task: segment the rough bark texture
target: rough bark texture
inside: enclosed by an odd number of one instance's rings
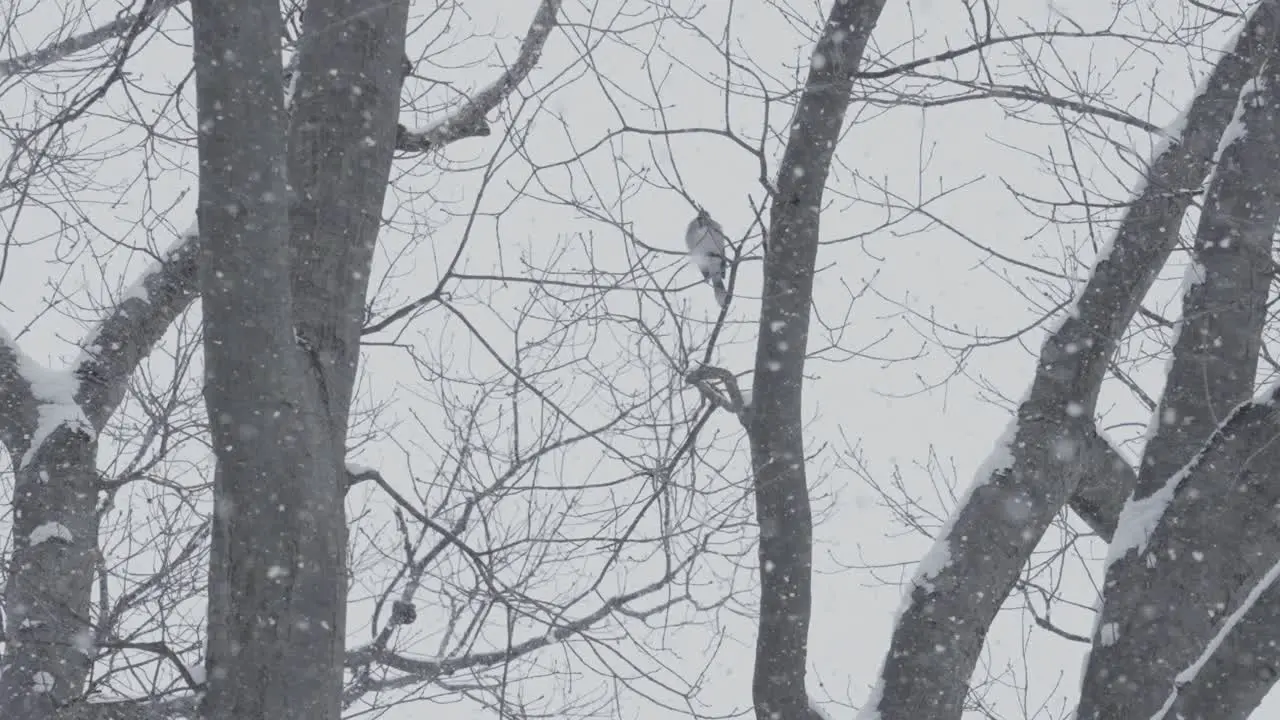
[[[1069,502],[1071,509],[1103,540],[1110,542],[1114,536],[1120,515],[1130,491],[1136,482],[1137,474],[1129,464],[1103,436],[1090,432],[1084,439],[1081,461],[1084,466],[1081,481]]]
[[[824,187],[850,99],[852,80],[884,5],[883,0],[836,1],[816,47],[779,171],[771,217],[769,250],[764,267],[764,292],[758,332],[753,409],[749,426],[760,537],[759,553],[761,600],[752,695],[758,720],[809,717],[810,710],[805,688],[808,631],[811,606],[812,524],[804,461],[804,442],[802,432],[802,385],[819,234],[819,217]]]
[[[0,704],[6,719],[23,720],[48,717],[80,693],[93,649],[93,633],[89,621],[89,607],[96,559],[98,519],[95,509],[97,494],[95,435],[75,424],[64,424],[55,431],[16,468],[14,506],[24,511],[14,514],[10,580],[5,589],[7,659],[0,685]]]
[[[83,354],[72,367],[56,371],[37,366],[0,333],[0,436],[16,465],[13,537],[8,582],[5,588],[6,649],[0,683],[0,717],[27,720],[47,718],[81,694],[97,629],[90,626],[88,612],[97,557],[98,524],[97,435],[122,400],[130,376],[152,346],[195,296],[195,249],[198,239],[193,235],[186,237],[138,282],[145,292],[135,294],[112,309],[83,345]]]
[[[205,234],[199,274],[205,324],[206,399],[216,460],[207,665],[208,688],[201,715],[212,720],[339,718],[341,626],[345,601],[341,516],[333,500],[339,478],[317,392],[307,375],[305,354],[295,345],[289,278],[289,215],[285,177],[285,131],[279,43],[282,21],[274,0],[202,0],[193,4],[200,172],[199,222]]]
[[[1249,545],[1240,534],[1244,519],[1258,515],[1258,509],[1242,506],[1259,500],[1246,494],[1251,473],[1276,474],[1260,458],[1269,455],[1265,443],[1249,446],[1258,456],[1222,452],[1237,438],[1262,438],[1235,421],[1224,428],[1223,442],[1213,443],[1178,491],[1180,498],[1165,516],[1149,548],[1115,548],[1104,586],[1104,602],[1084,680],[1080,718],[1149,717],[1164,702],[1175,674],[1195,658],[1216,628],[1273,561],[1274,555],[1235,557]],[[1243,132],[1225,147],[1208,194],[1197,235],[1193,283],[1184,297],[1184,316],[1156,422],[1158,426],[1147,447],[1134,499],[1139,509],[1153,502],[1146,499],[1165,487],[1196,454],[1226,415],[1252,394],[1269,281],[1272,239],[1280,212],[1280,64],[1267,63],[1253,89],[1241,97]],[[1269,427],[1274,410],[1253,408],[1236,419],[1254,418]],[[1145,511],[1122,515],[1122,534],[1134,531],[1125,524],[1150,522]],[[1219,514],[1227,506],[1247,513],[1234,522]],[[1223,498],[1220,506],[1208,498]]]
[[[998,463],[988,477],[978,477],[970,500],[956,511],[951,529],[940,538],[933,556],[947,559],[913,587],[904,612],[897,625],[885,663],[880,695],[863,713],[889,720],[959,719],[969,680],[986,633],[1021,569],[1051,521],[1075,491],[1088,464],[1079,456],[1096,443],[1093,417],[1098,393],[1111,354],[1160,268],[1176,244],[1178,227],[1195,190],[1203,184],[1219,139],[1231,119],[1241,88],[1255,73],[1272,38],[1258,29],[1270,27],[1270,10],[1253,15],[1237,44],[1223,58],[1190,108],[1181,138],[1158,155],[1148,172],[1146,186],[1128,209],[1110,253],[1100,258],[1072,311],[1043,345],[1030,392],[1018,410],[1017,426],[1009,444],[1011,463]]]
[[[91,704],[80,699],[93,642],[85,623],[96,549],[96,437],[123,398],[130,376],[175,319],[198,294],[196,265],[203,249],[194,228],[139,280],[140,287],[110,311],[83,344],[84,352],[71,368],[56,372],[37,367],[0,332],[0,436],[13,458],[31,457],[18,473],[14,508],[17,519],[5,609],[8,617],[31,621],[11,623],[0,686],[0,716],[7,718],[157,718],[192,714],[192,697],[161,702],[131,701]],[[388,9],[369,3],[347,13],[374,12],[352,34],[338,24],[315,22],[307,28],[326,39],[300,49],[313,66],[342,70],[332,86],[318,81],[309,106],[312,127],[294,126],[293,136],[311,133],[300,145],[314,153],[311,167],[297,172],[306,191],[294,197],[290,217],[294,228],[332,222],[318,232],[308,229],[293,234],[294,250],[307,259],[328,243],[354,242],[355,258],[368,257],[388,175],[391,151],[383,140],[387,134],[404,149],[420,149],[422,138],[412,133],[397,139],[394,119],[400,76],[389,79],[379,70],[388,44],[403,43],[403,3]],[[323,328],[316,346],[302,332],[301,393],[316,392],[320,382],[329,382],[340,397],[320,422],[345,424],[354,369],[353,350],[333,364],[340,348],[350,348],[350,317],[329,324],[319,313],[339,310],[355,296],[363,298],[366,283],[355,276],[360,266],[347,265],[350,277],[337,277],[343,263],[324,259],[302,265],[315,271],[311,281],[292,276],[312,314],[306,328],[334,327],[331,340]],[[560,0],[543,0],[515,63],[490,85],[423,134],[433,150],[473,134],[466,129],[503,101],[532,68],[556,22]],[[86,34],[35,52],[20,62],[38,66],[133,28],[140,18],[130,15]],[[219,133],[223,153],[258,152],[263,145],[254,138]],[[32,388],[28,375],[51,375],[63,393],[45,398]],[[49,434],[36,437],[42,412],[64,416]],[[340,449],[345,430],[320,438],[328,452]],[[332,2],[307,15],[342,20]],[[365,99],[335,97],[341,87],[359,88]],[[221,558],[232,552],[226,531],[219,532]],[[334,613],[330,638],[340,638],[341,609]],[[213,604],[231,602],[230,593],[214,593]],[[261,576],[239,569],[237,577],[260,582]],[[335,373],[335,380],[318,376],[322,366]],[[242,423],[235,431],[258,430],[252,423]],[[261,127],[251,122],[240,130],[259,132]],[[256,322],[246,325],[246,334],[261,329]],[[261,90],[244,84],[238,89],[255,94]],[[373,100],[367,97],[371,79],[376,84]],[[344,122],[346,129],[315,126]],[[152,12],[178,4],[164,1]],[[345,143],[346,150],[333,151],[334,143]],[[234,51],[228,62],[244,62]],[[223,645],[240,642],[224,635]],[[320,642],[335,653],[342,648]],[[259,369],[270,363],[260,355]],[[331,668],[341,664],[329,656]]]
[[[317,386],[327,407],[335,461],[342,461],[368,283],[395,143],[409,0],[313,0],[307,5],[299,63],[300,74],[289,135],[289,179],[292,192],[290,249],[295,323],[301,342],[308,348]]]
[[[1224,628],[1216,645],[1189,677],[1183,678],[1161,714],[1153,716],[1151,720],[1247,720],[1275,684],[1280,673],[1280,583],[1275,582],[1276,566],[1272,566],[1271,576],[1253,601],[1230,628]]]

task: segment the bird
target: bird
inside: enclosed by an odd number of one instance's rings
[[[688,225],[686,233],[686,240],[691,262],[701,273],[704,280],[712,285],[717,303],[723,308],[728,303],[728,292],[725,284],[728,266],[725,251],[727,240],[721,225],[710,217],[705,209],[699,208],[697,215]]]

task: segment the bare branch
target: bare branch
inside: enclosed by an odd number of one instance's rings
[[[739,386],[737,378],[734,374],[723,368],[707,365],[702,365],[686,374],[686,382],[695,386],[703,397],[713,404],[735,415],[746,425],[748,421],[747,415],[751,406],[746,400]],[[723,394],[716,389],[713,383],[718,381],[726,388]]]
[[[548,37],[558,23],[558,14],[563,0],[542,0],[522,44],[516,60],[496,81],[485,87],[442,119],[420,129],[401,129],[397,136],[397,149],[403,151],[422,152],[441,148],[460,139],[490,135],[490,131],[485,116],[508,98],[516,86],[523,82],[538,62]]]
[[[186,2],[186,0],[144,0],[142,12],[136,13],[122,13],[113,21],[90,31],[64,39],[38,50],[0,62],[0,78],[23,72],[30,72],[62,60],[76,53],[90,49],[108,40],[121,37],[151,23],[170,9]]]
[[[193,226],[153,267],[140,278],[82,344],[83,352],[74,369],[80,384],[76,399],[95,428],[101,429],[123,398],[130,377],[175,320],[198,295],[197,267],[200,245],[197,227]]]
[[[595,610],[575,620],[560,623],[546,633],[511,645],[501,650],[477,653],[441,660],[423,660],[410,658],[373,647],[358,648],[347,653],[346,667],[357,667],[374,662],[407,674],[394,680],[368,683],[356,690],[361,694],[374,690],[382,690],[430,681],[467,669],[495,666],[579,635],[614,614],[643,617],[653,614],[685,600],[686,596],[669,597],[657,607],[639,611],[628,609],[627,605],[639,599],[665,589],[690,560],[686,560],[668,571],[665,575],[654,582],[630,592],[611,597]],[[345,699],[348,703],[356,698],[349,695]]]

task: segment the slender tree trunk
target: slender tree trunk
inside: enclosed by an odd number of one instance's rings
[[[802,389],[823,193],[834,149],[844,124],[855,73],[884,6],[883,0],[853,0],[835,3],[817,45],[780,168],[771,216],[769,246],[764,269],[764,292],[759,324],[752,409],[749,424],[758,525],[761,601],[753,684],[754,703],[758,720],[805,718],[811,713],[805,685],[808,633],[811,610],[812,530],[802,430]]]

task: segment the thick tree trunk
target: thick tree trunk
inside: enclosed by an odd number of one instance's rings
[[[1220,137],[1230,121],[1242,87],[1254,75],[1273,44],[1269,11],[1254,14],[1191,105],[1180,135],[1154,159],[1141,192],[1129,208],[1109,252],[1100,257],[1087,285],[1058,329],[1044,343],[1030,392],[1019,408],[1015,425],[986,467],[979,471],[971,491],[919,570],[894,633],[875,700],[862,715],[890,720],[952,720],[961,716],[969,681],[986,633],[1018,575],[1052,519],[1075,492],[1089,466],[1082,457],[1096,443],[1093,418],[1097,397],[1110,357],[1156,275],[1176,245],[1182,217],[1209,170]]]
[[[5,592],[6,650],[0,674],[0,717],[27,720],[50,717],[81,695],[99,629],[90,625],[89,607],[98,556],[98,513],[97,436],[123,398],[130,376],[158,339],[195,296],[195,235],[188,235],[138,281],[139,290],[110,311],[84,344],[84,353],[71,368],[56,371],[43,368],[21,354],[9,338],[0,333],[0,435],[15,463],[13,543]]]
[[[313,0],[308,2],[299,62],[300,78],[295,96],[289,138],[289,179],[292,191],[290,251],[295,325],[312,361],[312,371],[327,408],[336,460],[343,460],[349,409],[355,380],[367,289],[395,145],[409,0]]]
[[[201,0],[193,4],[199,131],[200,188],[199,219],[204,238],[200,278],[205,323],[206,401],[217,463],[211,556],[207,692],[202,714],[211,720],[338,720],[342,676],[340,660],[345,598],[341,501],[334,502],[341,468],[331,455],[327,421],[307,371],[307,356],[295,343],[289,277],[289,225],[280,49],[281,16],[274,0]]]
[[[6,720],[34,720],[52,717],[56,711],[80,695],[93,652],[95,631],[90,624],[89,608],[97,558],[98,518],[97,512],[96,437],[85,424],[65,423],[56,428],[35,447],[19,455],[15,481],[13,540],[8,582],[5,588],[5,621],[6,660],[0,680],[0,707]]]
[[[1166,514],[1158,553],[1147,551],[1148,534],[1184,478],[1200,499],[1239,494],[1258,457],[1220,454],[1231,442],[1213,444],[1188,475],[1180,473],[1234,408],[1252,396],[1270,278],[1272,238],[1280,215],[1280,66],[1270,61],[1239,100],[1237,127],[1230,129],[1203,210],[1172,363],[1133,499],[1122,515],[1118,539],[1111,549],[1103,603],[1086,672],[1080,707],[1080,718],[1149,717],[1165,702],[1175,674],[1192,661],[1242,595],[1237,594],[1238,582],[1254,583],[1273,557],[1235,559],[1245,545],[1228,541],[1244,523],[1243,518],[1224,524],[1206,520],[1222,509],[1176,506],[1199,517],[1192,519]],[[1273,46],[1280,24],[1265,29]],[[1251,435],[1235,423],[1229,427],[1241,437]],[[1248,568],[1265,563],[1249,581]],[[1260,16],[1280,20],[1269,11],[1259,11]],[[1258,456],[1265,454],[1265,445],[1256,445]]]

